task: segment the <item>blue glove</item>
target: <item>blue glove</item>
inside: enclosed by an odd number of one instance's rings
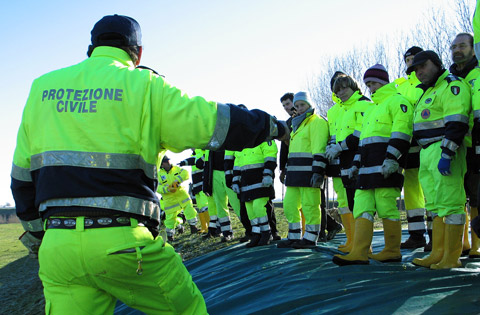
[[[442,156],[440,160],[439,159],[438,168],[439,172],[444,176],[447,176],[451,174],[450,170],[451,158],[446,158],[442,153]]]

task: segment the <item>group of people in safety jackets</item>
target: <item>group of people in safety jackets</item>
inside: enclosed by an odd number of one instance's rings
[[[246,247],[266,245],[276,239],[278,248],[313,248],[324,235],[321,227],[333,219],[321,210],[325,205],[324,184],[327,177],[331,176],[338,203],[338,210],[347,238],[346,243],[338,247],[340,254],[334,256],[333,261],[336,265],[368,264],[370,258],[382,262],[398,262],[402,260],[401,249],[421,248],[430,255],[413,261],[415,265],[436,269],[459,267],[461,254],[480,259],[480,240],[474,232],[469,233],[469,222],[478,216],[479,163],[476,149],[480,142],[478,119],[475,106],[479,88],[474,86],[480,71],[474,49],[474,37],[468,33],[459,33],[449,45],[453,64],[447,71],[436,52],[413,46],[403,55],[407,76],[392,80],[383,64],[375,64],[364,72],[363,81],[369,91],[369,97],[364,95],[358,82],[350,75],[337,71],[332,77],[330,86],[334,103],[325,118],[315,112],[315,106],[307,92],[287,93],[280,100],[290,117],[287,123],[291,129],[290,139],[282,143],[280,155],[280,180],[287,186],[283,203],[285,216],[288,222],[288,236],[283,241],[278,234],[272,200],[275,196],[273,185],[278,149],[274,141],[265,142],[256,147],[235,151],[214,152],[194,150],[191,158],[184,160],[179,165],[192,165],[193,191],[206,237],[222,235],[222,241],[230,241],[233,236],[227,208],[229,203],[244,225],[246,233],[242,241],[250,240]],[[175,231],[172,225],[186,194],[176,200],[176,210],[169,216],[172,206],[168,196],[177,194],[175,184],[185,180],[174,165],[172,177],[173,193],[160,184],[159,192],[164,196],[167,232]],[[378,253],[372,253],[371,248],[375,215],[383,221],[385,248]],[[410,237],[402,243],[402,229],[399,206],[402,188]],[[190,202],[185,208],[185,217],[192,227],[192,232],[197,232]],[[341,230],[341,225],[334,221],[332,230],[334,234]],[[160,181],[167,178],[160,170]]]

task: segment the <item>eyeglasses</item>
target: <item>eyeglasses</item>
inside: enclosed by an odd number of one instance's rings
[[[470,47],[470,45],[463,43],[462,44],[456,45],[454,45],[450,46],[450,50],[452,50],[452,51],[458,48],[458,49],[462,50],[468,47]]]

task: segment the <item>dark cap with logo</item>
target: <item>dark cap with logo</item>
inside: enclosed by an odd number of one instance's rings
[[[160,163],[164,163],[169,161],[171,159],[167,158],[169,157],[165,155],[162,159],[162,162]]]
[[[407,69],[406,73],[409,74],[414,71],[415,71],[416,66],[421,65],[430,60],[437,66],[441,68],[443,68],[443,64],[438,55],[433,51],[429,50],[425,50],[415,55],[412,65]]]
[[[120,15],[114,14],[116,15],[111,15],[105,16],[95,24],[91,32],[91,37],[92,45],[97,46],[99,43],[99,39],[101,35],[110,34],[114,34],[122,36],[122,44],[126,46],[141,46],[141,30],[140,26],[137,21],[132,18],[127,16]]]
[[[404,57],[404,61],[406,61],[406,58],[413,55],[414,56],[420,52],[424,51],[423,50],[423,49],[417,46],[412,46],[412,47],[408,49],[405,53],[403,57]]]

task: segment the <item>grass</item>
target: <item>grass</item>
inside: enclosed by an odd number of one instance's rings
[[[28,251],[18,239],[23,232],[24,231],[22,225],[19,223],[12,223],[8,224],[0,224],[0,240],[1,238],[0,247],[0,269],[10,263],[27,255]]]

